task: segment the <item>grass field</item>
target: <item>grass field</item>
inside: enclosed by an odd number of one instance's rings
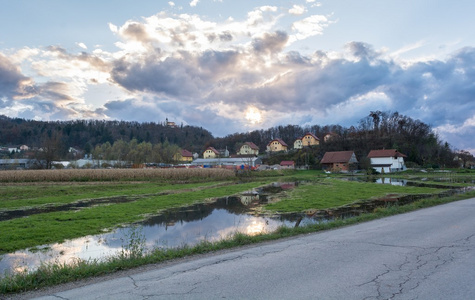
[[[267,205],[265,209],[275,212],[289,212],[333,208],[360,200],[382,197],[388,194],[406,195],[411,194],[436,194],[444,190],[427,187],[405,187],[339,180],[336,176],[328,176],[318,171],[295,171],[262,173],[243,182],[234,176],[224,176],[220,173],[182,176],[179,180],[174,173],[168,177],[136,177],[104,180],[97,176],[86,179],[69,181],[56,180],[52,176],[50,181],[21,180],[6,182],[0,185],[0,213],[13,210],[37,208],[45,211],[23,218],[17,218],[0,222],[0,232],[5,233],[0,235],[0,254],[102,232],[129,223],[139,221],[164,209],[196,203],[209,201],[209,199],[237,194],[278,180],[302,182],[295,189],[281,193],[278,197],[280,201]],[[31,274],[21,273],[0,279],[0,293],[16,292],[33,288],[111,272],[117,270],[197,253],[202,253],[235,246],[267,240],[344,225],[442,203],[473,196],[474,192],[470,194],[444,199],[436,197],[400,207],[393,207],[378,209],[372,214],[365,216],[302,228],[281,228],[275,233],[257,235],[253,237],[238,234],[228,240],[215,243],[205,242],[196,246],[177,249],[155,251],[145,257],[139,256],[114,257],[102,262],[95,261],[91,262],[79,261],[74,265],[44,266]],[[48,207],[80,201],[87,202],[98,198],[105,199],[104,203],[71,211],[47,212]],[[428,182],[423,176],[418,177],[410,174],[411,180]],[[127,198],[127,202],[114,203],[113,198]],[[470,179],[462,186],[473,185]]]
[[[385,196],[389,194],[396,195],[425,194],[436,194],[444,190],[426,187],[397,186],[386,184],[376,184],[367,182],[345,181],[337,179],[326,178],[306,184],[301,184],[299,188],[289,191],[286,196],[281,199],[281,201],[267,205],[266,209],[278,212],[290,212],[310,210],[316,209],[316,210],[332,208],[352,203],[361,200],[372,199]]]

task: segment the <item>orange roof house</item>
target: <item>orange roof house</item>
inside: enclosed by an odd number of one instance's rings
[[[280,165],[282,167],[280,168],[287,169],[294,169],[295,167],[295,162],[293,161],[281,161]]]
[[[174,159],[176,161],[185,162],[189,162],[193,161],[193,155],[190,151],[183,149],[181,149],[175,154]]]
[[[267,147],[267,151],[270,152],[288,151],[288,146],[282,139],[278,138],[274,139],[272,141],[268,143]]]
[[[259,147],[253,143],[251,142],[245,142],[240,148],[238,152],[236,153],[239,155],[256,155],[256,157],[259,153]]]
[[[315,146],[320,144],[320,141],[318,137],[312,133],[308,132],[302,137],[302,144],[304,147],[307,146]]]
[[[204,152],[203,154],[203,158],[214,158],[219,157],[220,153],[219,151],[212,147],[208,147]]]

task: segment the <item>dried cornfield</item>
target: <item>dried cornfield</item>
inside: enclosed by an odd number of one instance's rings
[[[187,180],[195,178],[208,179],[230,179],[235,177],[235,171],[223,169],[194,169],[178,168],[176,169],[74,169],[52,170],[22,170],[0,171],[0,182],[42,182],[46,181],[53,182],[84,181],[108,181],[131,180],[148,180],[152,179],[173,180]]]

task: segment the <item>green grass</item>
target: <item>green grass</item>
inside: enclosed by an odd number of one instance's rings
[[[278,202],[266,205],[265,209],[277,212],[299,212],[307,210],[317,210],[337,207],[355,202],[359,200],[382,197],[388,194],[396,194],[400,195],[415,194],[433,194],[441,192],[442,190],[433,188],[423,187],[411,187],[395,186],[387,184],[377,184],[365,182],[348,181],[336,179],[326,178],[310,184],[302,184],[297,188],[290,191]]]
[[[303,227],[292,228],[282,227],[272,233],[252,236],[238,233],[226,239],[216,242],[205,241],[195,246],[185,246],[174,249],[158,249],[145,255],[126,255],[122,254],[103,261],[93,260],[89,261],[79,260],[69,264],[51,264],[43,265],[35,272],[22,272],[0,278],[0,294],[6,294],[17,293],[91,277],[103,275],[148,264],[157,263],[192,255],[208,253],[225,249],[288,237],[346,226],[424,208],[469,198],[475,197],[475,190],[469,193],[443,198],[436,197],[420,200],[402,207],[398,205],[377,209],[372,213],[363,214],[356,217],[336,220],[326,223],[314,224]]]
[[[0,210],[34,207],[45,205],[65,204],[81,200],[120,196],[134,196],[161,193],[168,191],[172,191],[210,187],[218,184],[217,182],[192,183],[186,184],[176,184],[152,182],[132,183],[120,183],[114,183],[92,184],[71,184],[73,185],[54,184],[20,185],[0,186]],[[228,181],[220,184],[232,183]]]
[[[93,234],[98,234],[107,229],[111,229],[120,225],[140,221],[148,214],[156,214],[162,209],[181,206],[199,202],[204,202],[208,199],[236,194],[262,185],[271,182],[264,180],[260,181],[222,186],[214,186],[204,189],[189,191],[180,190],[182,192],[165,195],[144,197],[132,202],[93,206],[76,211],[53,212],[37,214],[24,218],[18,218],[0,222],[0,232],[9,232],[0,236],[0,254],[45,244],[60,242],[65,240]]]

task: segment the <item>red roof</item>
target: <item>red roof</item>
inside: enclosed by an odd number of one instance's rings
[[[312,136],[314,139],[319,140],[319,138],[317,136],[310,132],[307,132],[304,136],[304,137],[308,135]]]
[[[183,149],[181,151],[181,156],[184,157],[193,157],[193,155],[190,151]]]
[[[276,141],[280,143],[282,145],[288,147],[288,146],[283,140],[279,138],[276,138],[274,139],[268,143],[269,146],[272,142]]]
[[[251,149],[255,150],[259,150],[259,147],[253,143],[251,142],[245,142],[245,144],[249,146]]]
[[[354,151],[339,151],[335,152],[326,152],[320,162],[321,164],[336,163],[348,163],[354,153]]]
[[[281,161],[280,165],[283,166],[291,166],[295,165],[295,162],[293,161]]]
[[[217,150],[213,147],[209,147],[204,151],[209,150],[210,150],[214,152],[215,154],[219,155],[220,154],[218,150]]]
[[[394,149],[389,149],[387,150],[371,150],[368,155],[367,157],[369,158],[386,157],[408,157]]]

